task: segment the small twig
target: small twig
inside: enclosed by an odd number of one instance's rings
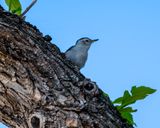
[[[37,1],[38,0],[33,0],[32,2],[25,10],[25,11],[19,16],[23,18],[25,15],[31,8]]]

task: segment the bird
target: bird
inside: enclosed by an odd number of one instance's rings
[[[87,37],[83,37],[83,38],[78,39],[75,44],[76,45],[71,46],[67,51],[66,49],[65,55],[66,59],[70,61],[76,65],[80,69],[84,67],[88,57],[88,51],[93,43],[99,40],[100,39],[91,39]]]

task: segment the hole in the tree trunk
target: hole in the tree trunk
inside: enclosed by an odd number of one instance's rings
[[[91,84],[87,84],[83,87],[88,91],[90,91],[95,87]]]
[[[31,124],[33,128],[39,128],[40,126],[40,119],[35,116],[34,115],[31,119]]]

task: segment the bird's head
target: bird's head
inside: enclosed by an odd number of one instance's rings
[[[81,46],[89,46],[87,47],[91,46],[92,43],[98,41],[98,39],[91,39],[87,37],[82,37],[84,38],[80,38],[78,41],[77,39],[76,45]]]

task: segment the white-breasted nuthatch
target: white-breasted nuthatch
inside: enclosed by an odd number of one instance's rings
[[[71,62],[75,64],[81,69],[83,67],[84,67],[85,64],[88,56],[88,51],[93,42],[98,41],[98,39],[93,39],[93,40],[87,37],[83,37],[85,38],[79,38],[81,39],[77,40],[76,44],[68,49],[65,53],[66,60],[67,59],[71,61]]]

